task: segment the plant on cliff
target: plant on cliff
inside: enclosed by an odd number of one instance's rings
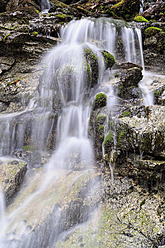
[[[106,94],[102,93],[98,93],[100,94],[97,94],[94,102],[94,107],[93,108],[94,110],[98,108],[100,108],[106,106],[107,98]]]
[[[102,51],[102,55],[103,55],[106,68],[107,69],[108,68],[112,68],[112,67],[115,63],[115,59],[113,55],[112,55],[108,52],[105,50]]]
[[[155,35],[161,32],[162,30],[160,28],[154,27],[149,27],[145,29],[144,33],[146,37],[150,37]]]
[[[148,22],[148,20],[142,16],[138,15],[136,17],[135,15],[134,21],[137,22]]]
[[[132,20],[139,12],[140,6],[140,0],[121,0],[120,2],[112,6],[110,9],[111,14],[115,14],[113,15],[116,16],[125,20],[128,21]]]

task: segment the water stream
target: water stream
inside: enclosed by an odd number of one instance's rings
[[[25,213],[28,208],[37,206],[44,199],[46,190],[55,188],[57,190],[58,185],[66,183],[61,178],[67,182],[67,178],[71,172],[75,174],[73,182],[77,180],[89,170],[90,174],[94,163],[94,157],[92,143],[88,136],[88,123],[92,108],[91,103],[95,94],[95,89],[102,83],[108,87],[108,111],[113,112],[113,107],[117,102],[110,79],[111,75],[110,70],[106,71],[101,50],[104,49],[108,51],[121,61],[127,61],[140,64],[144,67],[141,39],[141,33],[138,28],[126,27],[124,21],[116,21],[104,18],[96,19],[84,19],[77,21],[72,21],[61,29],[61,34],[62,43],[53,48],[45,58],[45,70],[38,87],[38,91],[33,101],[34,104],[29,106],[26,110],[20,113],[2,115],[0,118],[0,128],[4,131],[0,141],[0,150],[1,156],[12,156],[14,151],[22,150],[27,144],[34,147],[40,155],[47,150],[54,131],[54,127],[56,127],[56,143],[54,151],[50,159],[44,166],[44,174],[43,179],[36,179],[38,183],[33,193],[24,200],[16,209],[12,211],[6,216],[4,214],[3,194],[0,194],[0,204],[1,216],[4,215],[6,226],[2,233],[1,231],[0,247],[5,248],[9,247],[16,248],[20,247],[35,248],[48,247],[53,247],[58,235],[66,229],[62,225],[59,230],[58,221],[61,218],[60,207],[55,207],[56,213],[48,223],[49,227],[49,233],[46,227],[37,232],[28,233],[26,223],[24,223],[25,232],[19,232],[18,230],[26,217]],[[98,57],[98,81],[96,85],[89,85],[88,72],[84,55],[85,49],[90,49],[94,55]],[[89,214],[84,210],[84,216],[79,222],[86,221]],[[121,53],[118,43],[121,39],[124,45]],[[90,188],[94,188],[98,181],[92,181]],[[47,237],[44,242],[44,232],[46,232]],[[89,188],[84,194],[89,194]],[[5,235],[10,230],[11,235]],[[81,174],[76,174],[79,170]]]

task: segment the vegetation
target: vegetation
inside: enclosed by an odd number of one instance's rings
[[[112,55],[107,51],[103,50],[105,51],[102,51],[102,54],[104,58],[106,68],[112,68],[112,67],[115,63],[115,59],[113,55]]]
[[[148,22],[148,20],[142,16],[138,15],[136,17],[135,15],[134,21],[137,22]]]
[[[94,104],[94,109],[100,108],[106,106],[107,100],[107,98],[106,94],[102,93],[99,93],[98,95],[97,93]]]
[[[144,33],[146,37],[150,37],[155,35],[162,31],[160,28],[154,27],[149,27],[145,29]]]

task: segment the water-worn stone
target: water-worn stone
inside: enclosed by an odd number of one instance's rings
[[[139,67],[134,67],[123,71],[121,74],[120,79],[120,81],[118,85],[118,96],[124,99],[129,99],[138,98],[140,95],[140,91],[138,88],[138,84],[143,77],[142,73],[142,69]]]
[[[0,163],[0,183],[3,191],[5,195],[5,199],[7,204],[9,203],[11,199],[18,191],[22,182],[23,182],[24,177],[27,170],[27,163],[20,160],[8,159],[2,160],[1,158]]]

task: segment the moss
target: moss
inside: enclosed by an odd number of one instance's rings
[[[6,35],[3,39],[4,42],[7,38],[8,37],[12,34],[10,33]]]
[[[114,144],[114,137],[113,132],[111,129],[106,136],[104,140],[104,145],[105,153],[111,152],[110,151],[112,148]]]
[[[101,52],[103,53],[102,54],[104,58],[106,68],[112,68],[112,67],[115,63],[115,59],[113,55],[112,55],[108,52],[105,50]]]
[[[107,116],[102,114],[98,114],[96,118],[96,122],[99,123],[101,119],[102,120],[105,121],[107,117]]]
[[[93,87],[97,84],[98,78],[98,61],[97,57],[93,52],[92,50],[88,48],[84,48],[84,57],[86,61],[87,70],[89,85],[90,83],[91,87]]]
[[[31,150],[31,151],[36,149],[32,146],[28,145],[27,145],[22,148],[25,150]]]
[[[35,31],[31,34],[34,35],[36,35],[34,36],[38,35],[38,32]]]
[[[98,130],[100,131],[104,130],[104,125],[100,125],[102,126],[99,126]]]
[[[119,74],[115,74],[115,78],[118,78],[120,75]]]
[[[122,113],[119,117],[120,118],[128,116],[130,116],[130,112],[128,111],[126,111]]]
[[[134,18],[135,23],[136,22],[148,22],[148,20],[142,16],[138,15]]]
[[[112,12],[119,17],[123,18],[124,20],[129,21],[133,19],[135,15],[137,15],[139,12],[139,3],[137,1],[133,0],[121,0],[120,2],[114,5],[110,8],[111,13]]]
[[[66,17],[66,15],[62,13],[63,14],[58,14],[55,16],[61,19],[65,19]]]
[[[154,27],[149,27],[145,29],[144,33],[146,37],[150,37],[153,36],[162,31],[160,28]]]
[[[98,108],[100,108],[106,106],[107,98],[106,94],[102,93],[98,93],[100,94],[97,94],[94,102],[94,109],[93,107],[94,110]]]

